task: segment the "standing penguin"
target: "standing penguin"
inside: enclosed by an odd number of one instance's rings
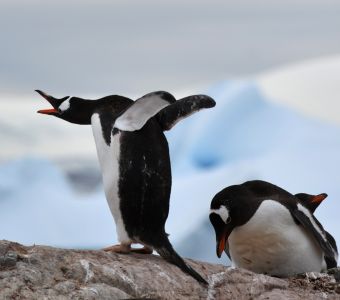
[[[171,129],[178,121],[201,109],[215,106],[215,101],[210,97],[203,95],[190,96],[177,101],[171,94],[162,91],[150,93],[135,101],[118,95],[109,96],[95,100],[88,100],[75,97],[66,97],[57,99],[38,90],[36,91],[52,105],[54,109],[40,110],[39,113],[52,115],[72,123],[87,125],[92,125],[99,160],[101,168],[105,192],[110,209],[115,221],[119,244],[103,250],[124,253],[136,251],[142,253],[151,253],[155,249],[163,258],[177,266],[200,282],[206,284],[207,282],[178,255],[173,248],[165,231],[165,224],[168,216],[171,185],[171,171],[168,144],[163,131]],[[143,249],[131,249],[133,243],[143,244]]]
[[[334,239],[331,235],[326,233],[322,226],[309,209],[300,202],[298,198],[279,187],[267,182],[258,180],[246,182],[240,185],[229,186],[216,194],[211,203],[210,220],[215,230],[217,243],[216,251],[219,258],[224,250],[231,260],[233,266],[248,269],[252,271],[281,277],[285,277],[300,273],[311,271],[319,272],[326,269],[336,267],[337,263],[337,253]]]

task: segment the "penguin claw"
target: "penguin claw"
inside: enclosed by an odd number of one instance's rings
[[[145,246],[143,248],[139,248],[131,249],[131,252],[141,254],[151,254],[153,253],[153,249],[151,247]]]
[[[131,252],[131,248],[130,245],[126,245],[118,244],[119,245],[115,245],[104,248],[102,250],[106,252],[112,252],[116,253],[127,254]]]

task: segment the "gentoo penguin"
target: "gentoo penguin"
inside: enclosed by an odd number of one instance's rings
[[[217,255],[219,258],[224,250],[231,260],[233,266],[247,269],[257,273],[261,273],[281,277],[285,277],[304,272],[315,271],[319,272],[326,269],[336,267],[337,263],[337,253],[323,227],[308,208],[301,203],[298,198],[283,189],[268,182],[257,180],[227,187],[214,196],[211,205],[209,218],[215,230],[217,243],[216,248]]]
[[[135,101],[118,95],[109,96],[95,100],[88,100],[75,97],[66,97],[57,99],[38,90],[36,91],[54,107],[50,109],[37,111],[41,113],[51,115],[75,124],[92,125],[99,160],[102,172],[105,192],[110,209],[115,221],[119,244],[103,250],[124,253],[136,251],[142,253],[150,253],[154,250],[160,254],[163,258],[177,266],[200,282],[206,284],[207,282],[178,255],[173,248],[165,231],[165,224],[168,216],[171,185],[171,171],[168,144],[163,131],[171,129],[178,121],[201,109],[215,107],[215,101],[208,96],[202,95],[189,96],[177,101],[171,94],[162,91],[150,93]],[[143,248],[138,250],[130,248],[133,243],[143,244]]]

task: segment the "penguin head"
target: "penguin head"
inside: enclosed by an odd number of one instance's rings
[[[306,207],[307,207],[313,214],[316,209],[321,203],[324,199],[326,199],[328,195],[325,193],[320,194],[316,195],[313,195],[305,193],[299,193],[294,195],[296,196],[302,204]]]
[[[217,209],[212,209],[211,208],[209,217],[210,221],[214,228],[216,236],[216,253],[219,258],[220,258],[222,253],[226,247],[229,234],[228,233],[229,230],[227,229],[231,226],[227,226],[231,220],[231,219],[228,208],[223,205],[222,205]]]
[[[216,253],[218,257],[221,257],[222,252],[228,247],[228,238],[230,234],[235,226],[235,222],[234,217],[237,216],[238,205],[237,204],[224,190],[216,195],[213,199],[211,203],[209,219],[215,231],[216,237]]]
[[[259,201],[253,195],[245,185],[233,185],[224,189],[215,195],[211,202],[209,219],[215,231],[216,237],[216,253],[218,257],[221,257],[222,252],[229,247],[228,244],[228,240],[229,236],[235,227],[245,224],[250,218],[252,213],[250,209],[248,209],[250,205],[254,207],[259,205]],[[253,202],[248,200],[253,199]]]
[[[67,96],[59,99],[49,95],[39,90],[35,90],[44,98],[51,104],[53,108],[40,110],[39,109],[38,113],[54,116],[72,123],[78,124],[85,125],[91,124],[91,117],[93,113],[94,108],[93,101],[83,99],[75,97],[71,97]]]

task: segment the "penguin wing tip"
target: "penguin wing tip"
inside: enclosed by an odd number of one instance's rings
[[[216,106],[216,101],[211,97],[207,95],[200,95],[201,100],[203,100],[204,107],[207,108],[211,108],[215,106]]]
[[[216,106],[216,102],[211,98],[210,98],[206,100],[204,104],[204,108],[212,108]]]
[[[217,106],[216,105],[216,101],[214,99],[210,98],[209,104],[210,102],[210,108]]]

